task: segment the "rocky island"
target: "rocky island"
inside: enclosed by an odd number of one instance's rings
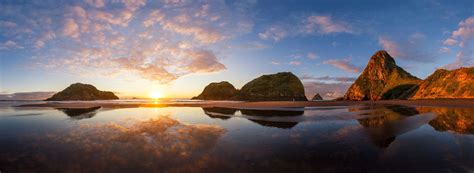
[[[240,91],[235,89],[233,85],[227,82],[212,83],[205,87],[202,93],[198,96],[192,99],[213,100],[230,100],[253,101],[307,101],[305,94],[304,87],[302,83],[299,78],[290,72],[281,72],[275,74],[263,75],[249,82],[242,87]]]
[[[376,52],[370,59],[367,66],[362,73],[350,87],[343,98],[346,100],[377,100],[398,99],[408,90],[418,85],[421,81],[420,79],[410,74],[400,67],[396,65],[395,61],[386,51],[382,50]]]
[[[215,82],[211,83],[205,87],[202,93],[198,96],[192,98],[192,99],[207,100],[230,100],[235,99],[235,97],[238,91],[237,91],[233,85],[226,81],[221,81],[223,82]]]
[[[324,99],[321,97],[319,93],[318,93],[316,94],[315,94],[311,100],[312,101],[320,101]]]
[[[55,94],[51,97],[45,100],[48,101],[58,101],[79,100],[88,100],[86,101],[95,100],[112,100],[119,99],[113,92],[107,91],[101,91],[92,85],[88,84],[76,83],[74,83],[65,89]]]
[[[263,75],[249,82],[242,87],[238,94],[238,100],[249,101],[307,101],[303,84],[297,76],[290,72],[281,72],[275,74]]]

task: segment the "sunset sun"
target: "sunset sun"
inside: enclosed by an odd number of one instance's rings
[[[159,90],[153,90],[149,93],[149,97],[152,99],[158,99],[163,97],[162,91],[161,93]]]

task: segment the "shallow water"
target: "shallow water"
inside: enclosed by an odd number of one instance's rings
[[[272,110],[263,110],[185,107],[107,109],[98,107],[87,109],[67,109],[0,107],[0,172],[290,172],[403,172],[474,172],[474,108],[468,108],[385,106],[373,106],[361,105],[354,106],[291,108],[283,108]]]

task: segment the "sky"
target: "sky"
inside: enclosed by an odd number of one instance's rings
[[[325,100],[343,96],[346,90],[362,71],[370,58],[377,50],[387,50],[395,59],[398,65],[419,78],[425,78],[439,68],[451,69],[474,66],[473,48],[474,36],[474,0],[407,0],[391,1],[369,0],[290,0],[286,1],[262,0],[117,0],[0,0],[0,99],[33,99],[44,98],[76,82],[93,84],[100,90],[114,91],[120,98],[147,97],[152,91],[160,91],[165,98],[188,98],[199,94],[206,85],[212,82],[228,81],[238,88],[260,75],[286,71],[291,71],[303,81],[308,99],[318,92]]]

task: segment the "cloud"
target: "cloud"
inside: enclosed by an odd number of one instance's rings
[[[328,64],[343,70],[350,73],[356,73],[360,72],[360,69],[354,65],[350,63],[350,59],[348,58],[346,59],[333,59],[324,61],[323,64]]]
[[[474,61],[473,50],[472,46],[474,38],[474,16],[471,16],[466,19],[458,23],[458,28],[454,31],[453,31],[450,37],[446,39],[443,43],[445,45],[452,46],[456,45],[460,48],[456,55],[454,62],[441,67],[444,68],[451,69],[455,69],[461,67],[469,67],[474,66]]]
[[[158,22],[162,21],[164,19],[165,15],[164,13],[163,13],[159,10],[155,10],[150,13],[149,14],[147,18],[143,21],[143,25],[146,27],[149,27],[153,25]]]
[[[255,2],[191,1],[178,0],[147,4],[145,0],[85,0],[85,3],[77,3],[65,2],[47,10],[30,8],[25,6],[8,6],[16,13],[29,20],[22,22],[0,21],[1,26],[0,37],[8,39],[0,45],[0,49],[12,49],[27,48],[28,50],[41,49],[32,51],[33,57],[25,66],[85,76],[98,74],[102,77],[109,78],[131,78],[138,77],[142,79],[164,83],[170,82],[182,76],[195,73],[214,73],[227,69],[216,52],[231,48],[225,40],[239,36],[253,30],[253,9]],[[262,49],[266,45],[256,42],[250,46],[257,49]],[[4,15],[5,11],[0,9],[0,14]],[[20,34],[24,39],[18,39]]]
[[[17,43],[17,42],[10,40],[6,41],[4,43],[0,43],[0,50],[18,49],[23,49],[25,48]]]
[[[280,21],[275,24],[271,25],[258,34],[261,39],[266,40],[272,40],[277,42],[287,37],[304,36],[308,36],[308,34],[318,34],[323,35],[337,33],[347,33],[354,34],[355,32],[349,24],[345,22],[333,20],[331,16],[312,15],[301,18],[293,19],[289,21],[284,22]]]
[[[470,67],[474,66],[474,58],[472,50],[461,50],[456,54],[455,61],[449,64],[443,66],[440,68],[443,68],[451,70],[456,69],[462,67]]]
[[[342,77],[326,76],[322,76],[318,77],[310,75],[303,75],[301,78],[302,80],[307,81],[316,81],[333,82],[337,82],[348,83],[353,82],[357,79],[354,77]]]
[[[271,61],[273,62],[270,62],[270,64],[275,65],[280,65],[280,63],[275,61]]]
[[[86,3],[94,7],[99,8],[104,7],[105,5],[105,0],[86,0]]]
[[[0,20],[0,27],[3,28],[14,28],[18,26],[15,22]]]
[[[455,39],[450,38],[446,39],[443,43],[444,45],[448,45],[451,46],[457,44],[457,41]]]
[[[192,51],[186,52],[186,56],[188,57],[189,63],[184,66],[184,69],[190,73],[204,73],[215,72],[220,71],[226,69],[225,65],[224,65],[219,62],[218,63],[217,57],[212,53],[214,52],[203,50],[198,50],[196,51]]]
[[[70,18],[66,18],[64,21],[64,26],[62,30],[62,35],[74,38],[78,38],[80,35],[79,29],[79,25],[76,23],[74,19]]]
[[[45,44],[46,41],[54,39],[56,36],[54,32],[52,31],[48,31],[44,33],[36,40],[35,45],[36,48],[42,48]]]
[[[308,58],[312,60],[317,59],[318,56],[314,53],[313,52],[309,52],[307,55]]]
[[[388,51],[391,56],[396,57],[403,57],[406,55],[402,51],[397,43],[385,37],[379,37],[379,45],[383,47],[382,48]]]
[[[290,61],[289,64],[291,65],[295,65],[296,66],[301,65],[301,62],[299,61]]]
[[[305,21],[304,30],[305,33],[312,33],[317,32],[321,34],[340,33],[354,33],[354,32],[348,24],[344,22],[340,21],[335,21],[329,16],[323,16],[313,15],[308,17],[307,17]]]
[[[441,47],[439,50],[440,53],[450,53],[451,51],[451,49],[447,47]]]
[[[452,34],[450,38],[446,39],[443,43],[446,45],[453,45],[457,43],[459,43],[460,48],[461,47],[464,47],[467,43],[473,40],[474,36],[474,16],[470,16],[470,17],[462,21],[458,24],[458,29],[452,32]]]
[[[409,38],[408,37],[408,42],[412,44],[416,44],[417,43],[426,37],[425,36],[423,33],[419,32],[414,32],[416,33],[411,34]]]
[[[0,94],[0,100],[44,100],[52,96],[55,92],[17,92],[19,93],[7,94]]]
[[[261,39],[268,40],[272,40],[277,42],[286,37],[288,36],[287,31],[286,31],[282,28],[278,26],[273,26],[268,28],[263,32],[258,34]]]
[[[427,43],[424,42],[425,35],[421,33],[417,32],[404,39],[396,41],[388,37],[383,36],[379,36],[378,41],[380,46],[389,53],[392,57],[409,61],[424,62],[433,62],[437,58],[436,54],[431,53],[433,52],[428,52],[426,47]]]
[[[336,98],[344,96],[345,93],[350,86],[352,84],[348,83],[336,83],[316,82],[303,82],[303,84],[305,88],[306,93],[310,95],[307,95],[308,98],[313,98],[314,94],[318,93],[325,99],[336,99]]]

